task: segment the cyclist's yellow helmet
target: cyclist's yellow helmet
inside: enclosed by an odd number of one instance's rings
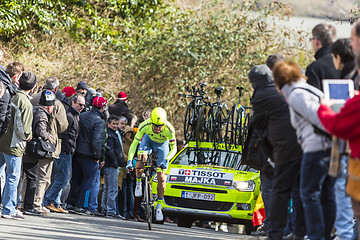
[[[161,125],[165,124],[166,120],[167,120],[167,116],[166,112],[163,108],[159,107],[155,108],[154,108],[151,113],[150,122],[156,125]]]

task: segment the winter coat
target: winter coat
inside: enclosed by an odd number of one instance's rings
[[[106,142],[107,146],[106,148],[105,167],[110,167],[117,168],[120,166],[125,166],[124,161],[124,157],[121,143],[120,142],[121,139],[118,138],[118,136],[114,130],[110,128],[107,128],[108,137]]]
[[[0,139],[0,152],[10,155],[14,155],[19,157],[23,156],[26,145],[26,142],[32,138],[32,131],[33,111],[33,107],[30,101],[30,96],[24,92],[19,89],[16,94],[11,101],[12,108],[11,113],[8,129],[5,133]]]
[[[124,131],[122,133],[123,147],[124,159],[127,160],[128,158],[128,154],[131,144],[133,141],[136,133],[135,133],[134,129],[127,125],[126,124]]]
[[[34,111],[33,118],[32,126],[33,138],[36,138],[41,137],[44,141],[50,140],[50,121],[51,117],[49,113],[44,109],[40,106],[36,106],[38,107],[34,107]],[[24,154],[23,158],[23,162],[28,163],[35,163],[39,161],[39,159],[27,154]]]
[[[283,96],[279,94],[275,86],[271,71],[266,65],[257,66],[260,71],[251,71],[249,75],[250,81],[254,90],[251,100],[251,104],[253,108],[253,114],[251,123],[255,129],[265,129],[266,136],[273,147],[273,157],[275,165],[289,162],[301,159],[302,155],[301,148],[297,142],[295,131],[290,122],[289,108]]]
[[[75,154],[83,158],[90,160],[100,160],[101,156],[101,152],[103,144],[104,135],[106,134],[106,126],[104,118],[104,114],[100,112],[97,108],[93,107],[90,111],[80,114],[79,129],[79,134],[76,145],[77,145],[76,149]]]
[[[76,148],[76,142],[78,137],[79,131],[79,114],[74,108],[70,107],[69,107],[66,114],[67,115],[68,127],[66,131],[62,133],[59,134],[59,138],[61,139],[61,152],[68,153],[74,153]]]
[[[16,92],[12,84],[12,82],[10,76],[2,69],[0,69],[0,79],[3,83],[6,89],[3,96],[0,99],[0,138],[5,133],[8,127],[10,119],[10,103],[11,99],[16,93]]]
[[[360,95],[356,95],[351,99],[349,99],[341,109],[337,115],[330,107],[325,105],[321,105],[318,110],[318,115],[321,122],[328,131],[333,134],[343,139],[348,139],[351,152],[351,157],[356,158],[360,158],[360,123],[359,125],[360,117],[359,113],[360,111]]]
[[[337,79],[341,76],[339,71],[335,69],[332,58],[330,50],[331,45],[326,45],[318,50],[315,54],[315,59],[317,60],[313,62],[306,68],[307,83],[323,91],[322,82],[323,79]]]
[[[285,84],[281,90],[288,102],[290,110],[291,122],[293,126],[296,130],[298,141],[301,145],[304,153],[310,152],[314,152],[324,150],[331,148],[331,142],[328,138],[323,135],[316,133],[314,126],[323,130],[325,130],[321,123],[318,117],[317,112],[320,105],[319,98],[323,98],[323,93],[319,90],[312,86],[306,83],[305,78],[300,80],[289,85]],[[308,91],[300,88],[305,88],[315,93],[315,94]]]
[[[68,123],[65,109],[62,103],[57,99],[55,99],[55,103],[54,108],[51,114],[52,117],[50,121],[50,133],[54,138],[54,140],[56,148],[55,152],[52,154],[54,159],[55,158],[59,158],[59,157],[61,150],[61,139],[59,139],[58,135],[66,130],[68,126]],[[39,103],[41,92],[34,95],[33,96],[33,100],[32,98],[31,103],[36,107]]]
[[[132,111],[130,110],[125,102],[125,101],[120,100],[118,99],[115,103],[110,105],[109,108],[109,113],[112,114],[119,116],[123,116],[124,113],[132,113]]]

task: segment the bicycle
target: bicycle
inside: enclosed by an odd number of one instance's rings
[[[154,209],[154,205],[155,201],[154,197],[152,193],[151,180],[152,174],[149,172],[154,171],[155,171],[156,165],[156,159],[152,158],[151,153],[146,161],[144,161],[136,159],[136,161],[140,161],[144,164],[142,168],[133,168],[136,169],[144,169],[145,182],[145,186],[143,192],[143,199],[141,203],[141,206],[144,210],[146,217],[146,222],[147,220],[149,230],[152,230],[153,215]]]
[[[186,91],[190,92],[190,94],[187,94],[179,93],[180,96],[184,96],[186,98],[192,98],[191,102],[188,104],[185,115],[184,128],[184,138],[186,142],[190,142],[188,141],[193,140],[201,133],[196,131],[200,129],[196,127],[199,125],[199,116],[203,116],[202,115],[201,113],[205,110],[201,110],[204,105],[204,99],[208,98],[204,96],[208,93],[204,90],[204,86],[208,85],[206,84],[208,83],[202,83],[201,81],[199,88],[194,87],[190,88],[189,86],[185,87]]]
[[[242,91],[245,89],[241,86],[237,86],[236,88],[239,92],[238,103],[232,106],[232,109],[228,115],[227,123],[226,127],[225,144],[227,150],[229,146],[232,143],[235,147],[239,146],[243,146],[247,137],[248,131],[248,125],[250,118],[250,112],[245,113],[247,110],[251,110],[251,107],[242,106],[241,103]]]

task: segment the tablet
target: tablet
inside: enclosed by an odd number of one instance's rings
[[[349,79],[325,79],[321,82],[323,82],[324,98],[328,100],[332,99],[334,103],[332,107],[332,109],[336,112],[338,112],[348,99],[353,97],[354,93],[354,84],[353,80]]]

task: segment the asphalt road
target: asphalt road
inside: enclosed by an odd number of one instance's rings
[[[109,219],[91,216],[85,216],[70,214],[65,214],[51,213],[42,217],[34,216],[25,216],[26,220],[17,220],[0,218],[0,239],[24,239],[28,240],[37,239],[56,239],[60,240],[77,239],[121,239],[140,240],[144,239],[148,240],[155,239],[178,240],[199,239],[260,239],[257,237],[253,237],[235,233],[229,233],[196,227],[188,228],[181,228],[173,223],[166,223],[162,225],[156,224],[153,225],[153,230],[149,231],[146,222],[129,221],[118,219]]]

